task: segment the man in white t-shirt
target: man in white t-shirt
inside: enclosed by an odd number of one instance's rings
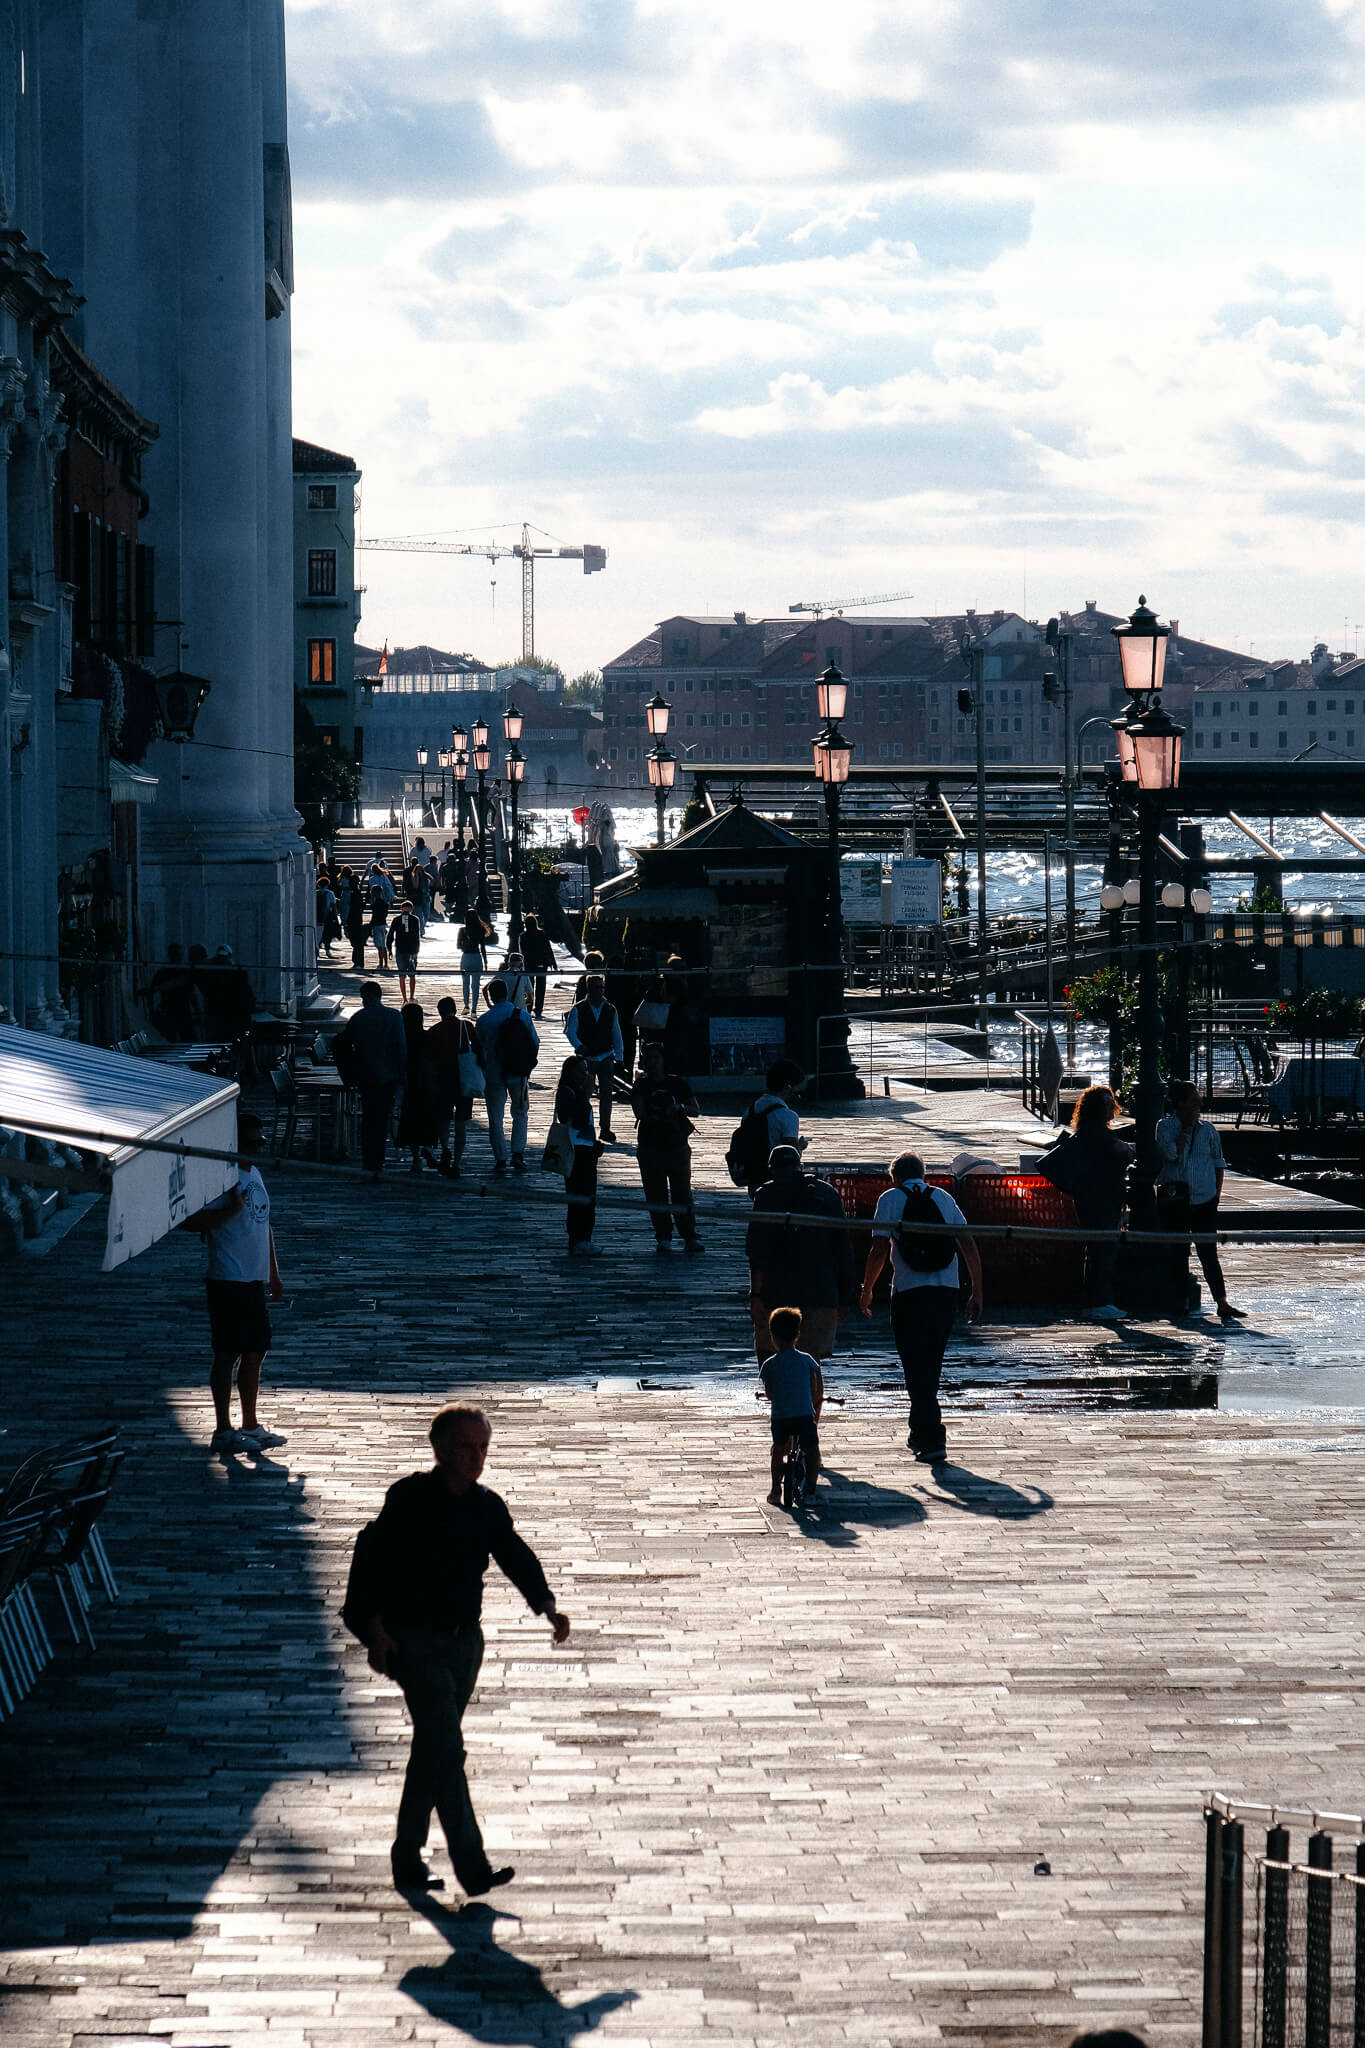
[[[938,1397],[944,1354],[959,1302],[959,1257],[965,1265],[970,1285],[967,1320],[977,1321],[982,1307],[982,1278],[979,1256],[964,1215],[946,1190],[927,1187],[922,1159],[909,1153],[899,1156],[890,1168],[893,1185],[878,1201],[873,1220],[873,1240],[865,1270],[860,1301],[862,1313],[870,1316],[873,1291],[890,1257],[892,1268],[891,1327],[903,1368],[910,1407],[907,1445],[920,1461],[932,1463],[946,1459],[946,1436]],[[957,1226],[961,1234],[952,1238],[935,1234],[914,1235],[913,1221],[930,1222],[932,1210],[943,1224]]]
[[[256,1166],[239,1164],[237,1185],[190,1218],[186,1227],[199,1231],[207,1246],[206,1287],[213,1356],[210,1385],[216,1416],[211,1448],[220,1451],[260,1451],[285,1443],[285,1436],[267,1430],[258,1420],[256,1408],[263,1362],[272,1337],[266,1299],[281,1300],[283,1292],[271,1226],[269,1196]],[[238,1118],[238,1147],[242,1153],[254,1154],[263,1144],[263,1126],[256,1115],[244,1112]],[[235,1372],[243,1426],[234,1430],[230,1414]]]

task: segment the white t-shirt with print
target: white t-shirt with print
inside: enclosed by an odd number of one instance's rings
[[[270,1277],[270,1200],[258,1168],[240,1168],[237,1189],[245,1199],[242,1211],[211,1231],[207,1239],[208,1258],[207,1277],[212,1280],[235,1282],[268,1282]],[[210,1210],[225,1208],[232,1200],[231,1192],[206,1205]]]
[[[903,1258],[896,1241],[897,1229],[904,1215],[908,1189],[924,1189],[927,1183],[919,1181],[900,1184],[886,1191],[879,1199],[874,1214],[872,1234],[890,1239],[893,1275],[893,1292],[922,1287],[959,1288],[959,1260],[955,1251],[945,1265],[937,1271],[921,1272],[910,1266]],[[929,1187],[929,1192],[943,1221],[968,1230],[967,1220],[951,1196],[938,1187]]]

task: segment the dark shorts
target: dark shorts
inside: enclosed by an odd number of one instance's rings
[[[411,978],[416,975],[418,962],[418,954],[397,950],[395,954],[396,970],[400,976]]]
[[[272,1340],[272,1331],[267,1309],[265,1282],[239,1282],[208,1279],[205,1283],[213,1352],[218,1355],[267,1352]]]
[[[784,1444],[792,1437],[798,1438],[807,1456],[818,1455],[818,1434],[814,1416],[809,1414],[804,1416],[781,1418],[774,1416],[771,1421],[772,1440],[774,1444]]]

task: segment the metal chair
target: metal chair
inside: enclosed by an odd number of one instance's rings
[[[271,1067],[267,1076],[272,1091],[274,1114],[268,1150],[277,1156],[290,1156],[298,1118],[298,1093],[293,1074],[286,1065]],[[282,1119],[286,1128],[282,1154],[277,1140]]]
[[[0,1716],[10,1716],[30,1690],[52,1655],[51,1644],[33,1596],[31,1574],[52,1529],[51,1510],[35,1505],[0,1518]]]

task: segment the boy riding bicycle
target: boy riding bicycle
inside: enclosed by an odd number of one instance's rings
[[[762,1396],[771,1402],[771,1489],[767,1497],[770,1504],[781,1505],[783,1468],[794,1441],[799,1441],[805,1457],[806,1471],[803,1500],[815,1499],[820,1459],[817,1425],[823,1402],[823,1379],[817,1360],[797,1348],[802,1326],[801,1310],[783,1306],[772,1311],[768,1319],[769,1333],[776,1350],[761,1366]]]

